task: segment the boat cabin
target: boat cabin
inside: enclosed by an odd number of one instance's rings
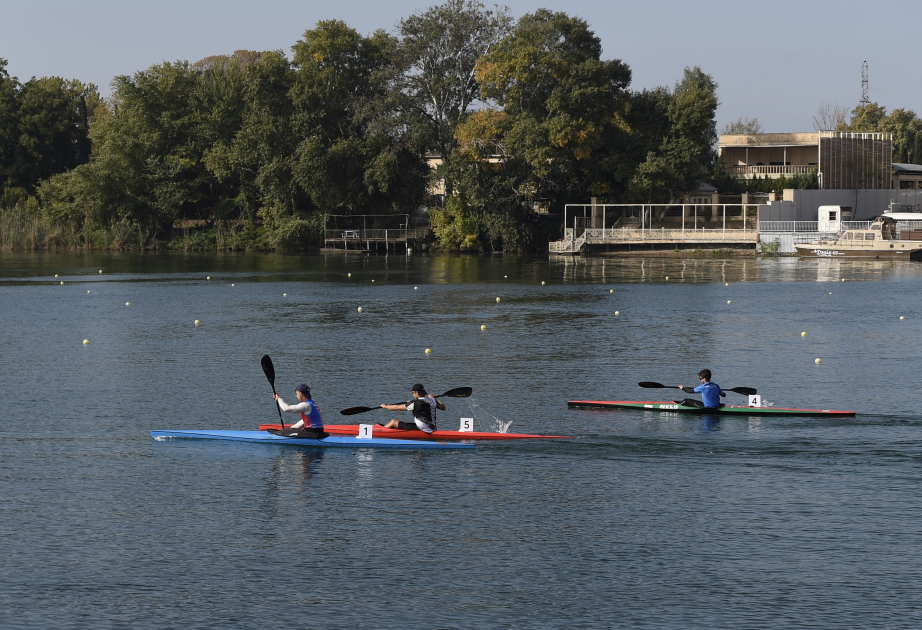
[[[871,245],[876,241],[885,241],[898,240],[895,221],[888,217],[879,217],[872,222],[868,229],[848,229],[837,239],[837,243],[843,245],[852,245],[856,246],[865,245]]]

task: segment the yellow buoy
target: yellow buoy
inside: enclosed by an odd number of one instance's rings
[[[126,306],[130,306],[130,302],[126,302],[125,304]]]
[[[726,285],[728,288],[729,284],[730,283],[725,283],[725,287]]]
[[[346,277],[351,278],[351,272],[346,275],[348,276]]]
[[[497,304],[498,303],[501,301],[500,297],[497,297],[496,300]]]
[[[418,290],[418,287],[414,287],[414,290]]]
[[[621,314],[620,313],[619,311],[615,311],[615,313],[614,313],[616,316]]]
[[[613,293],[614,292],[613,289],[610,289],[610,293]]]
[[[898,319],[903,320],[906,318],[904,316],[899,316],[901,317]]]
[[[665,279],[667,281],[669,280],[669,276],[666,276]]]
[[[727,304],[731,304],[731,300],[729,300],[728,299]]]
[[[86,292],[89,294],[92,292],[89,290]]]
[[[807,335],[807,333],[806,332],[802,332],[801,335],[802,337],[806,337]]]
[[[57,274],[56,273],[54,277],[57,278],[60,276]]]
[[[200,320],[196,319],[194,322],[194,325],[197,326],[200,324]]]
[[[541,284],[544,285],[545,285],[545,281],[542,281]]]
[[[376,281],[373,279],[370,281],[373,283]]]
[[[60,285],[64,285],[64,282],[62,281],[61,280]]]
[[[833,292],[829,292],[830,296],[832,293]]]
[[[89,341],[88,339],[84,339],[83,341],[83,345],[89,345]]]
[[[206,280],[210,280],[211,278],[212,277],[208,276],[207,275]]]
[[[486,330],[486,326],[485,325],[481,325],[480,329],[482,330]]]
[[[431,354],[431,349],[427,348],[425,350],[425,354]]]
[[[99,274],[102,274],[103,272],[103,271],[101,268],[99,271]]]
[[[362,307],[358,307],[357,311],[361,313],[362,311],[363,313],[363,309]]]
[[[816,358],[815,361],[816,364],[820,364],[822,363],[822,359],[820,358]]]
[[[843,278],[843,279],[840,280],[843,282],[844,282],[847,280]]]
[[[234,287],[236,285],[232,283],[231,286],[232,287]]]
[[[287,297],[287,293],[283,293],[283,297]]]

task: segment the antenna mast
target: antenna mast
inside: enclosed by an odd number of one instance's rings
[[[862,96],[859,105],[864,106],[870,105],[868,78],[868,64],[866,60],[862,63]]]

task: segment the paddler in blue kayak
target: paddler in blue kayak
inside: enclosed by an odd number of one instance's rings
[[[698,373],[701,384],[692,390],[682,385],[678,386],[679,389],[687,392],[691,391],[702,394],[702,402],[695,399],[686,398],[682,401],[675,401],[680,404],[702,408],[718,408],[722,406],[720,398],[726,396],[726,393],[722,391],[719,385],[711,382],[712,375],[710,370],[705,368]]]
[[[438,410],[445,410],[446,406],[428,394],[422,384],[418,383],[412,386],[412,393],[414,400],[405,404],[381,404],[382,408],[395,411],[412,411],[414,423],[393,419],[383,426],[387,428],[394,428],[406,430],[412,430],[417,429],[430,434],[437,430],[436,414]]]
[[[281,411],[301,414],[301,420],[292,425],[285,427],[286,433],[290,428],[306,435],[297,437],[311,437],[314,433],[318,437],[326,437],[323,427],[322,417],[318,407],[312,399],[310,389],[307,384],[302,383],[296,387],[296,396],[299,402],[294,405],[288,405],[277,393],[272,396],[276,400]]]

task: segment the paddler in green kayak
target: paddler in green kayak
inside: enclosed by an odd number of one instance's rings
[[[417,429],[430,434],[437,430],[436,415],[437,410],[446,410],[445,405],[428,394],[422,384],[418,383],[412,386],[413,401],[405,404],[381,404],[382,408],[395,411],[412,411],[414,423],[400,421],[395,418],[383,426],[387,428],[393,428],[407,430]]]
[[[719,398],[727,396],[718,385],[711,382],[712,375],[710,370],[705,368],[701,370],[698,374],[701,384],[693,389],[680,385],[678,387],[681,391],[699,393],[702,395],[702,402],[695,399],[686,398],[682,401],[675,401],[682,405],[703,408],[718,408],[722,406]]]

